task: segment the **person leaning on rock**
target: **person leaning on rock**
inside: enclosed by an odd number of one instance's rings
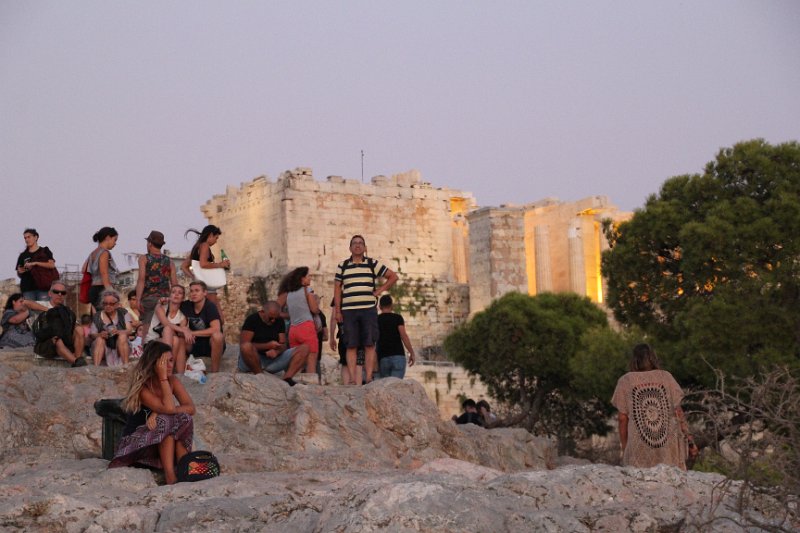
[[[51,285],[49,292],[49,301],[31,302],[25,302],[29,309],[41,312],[35,323],[42,326],[38,328],[34,327],[36,340],[33,352],[42,357],[49,358],[61,357],[71,363],[75,367],[87,365],[83,356],[84,342],[83,327],[76,323],[76,314],[63,303],[67,294],[66,287],[63,282],[56,280]]]
[[[347,347],[347,365],[353,383],[360,385],[363,377],[356,370],[357,350],[360,345],[365,348],[365,359],[366,381],[371,382],[377,360],[375,346],[378,339],[378,318],[376,306],[378,297],[394,285],[398,278],[397,274],[375,259],[366,256],[366,240],[360,235],[354,235],[350,241],[351,256],[339,265],[334,279],[335,297],[335,320],[344,324],[345,339]],[[380,277],[385,278],[385,283],[376,289],[376,280]]]
[[[284,371],[283,379],[291,385],[295,384],[293,377],[305,366],[309,353],[308,344],[301,344],[293,348],[287,349],[284,320],[280,316],[280,305],[274,301],[267,301],[259,311],[247,317],[241,329],[240,344],[240,353],[238,363],[238,370],[242,372],[252,372],[257,374],[263,371],[274,374]]]

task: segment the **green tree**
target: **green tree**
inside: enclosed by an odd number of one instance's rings
[[[762,140],[752,140],[721,150],[714,161],[708,163],[703,174],[678,176],[665,181],[657,195],[652,195],[628,223],[604,226],[611,248],[603,254],[603,273],[608,282],[607,301],[620,323],[637,326],[652,338],[663,360],[680,381],[712,386],[715,380],[709,364],[733,375],[746,376],[777,363],[797,365],[800,347],[800,145],[796,141],[773,146]]]
[[[534,297],[518,293],[509,293],[498,299],[448,336],[444,344],[448,356],[465,367],[470,373],[478,375],[495,399],[514,408],[518,415],[507,423],[522,426],[535,433],[557,435],[562,445],[577,436],[605,430],[606,402],[597,402],[573,389],[570,361],[581,348],[584,334],[590,330],[606,333],[609,329],[606,314],[586,298],[571,294],[541,294]]]

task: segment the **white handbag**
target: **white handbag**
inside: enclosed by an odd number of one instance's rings
[[[219,289],[227,284],[226,274],[226,270],[222,268],[202,268],[199,261],[193,259],[190,266],[195,279],[202,281],[207,285],[208,289]]]

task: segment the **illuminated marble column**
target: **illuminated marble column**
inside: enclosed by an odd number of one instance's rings
[[[570,283],[570,289],[577,294],[584,296],[586,295],[586,282],[583,244],[580,230],[581,228],[580,220],[576,219],[572,224],[568,230],[569,275]]]
[[[549,232],[547,226],[537,225],[534,229],[535,270],[536,280],[536,293],[539,294],[546,292],[552,291],[552,279],[550,257]]]

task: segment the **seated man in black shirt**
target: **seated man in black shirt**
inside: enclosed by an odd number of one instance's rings
[[[189,284],[189,300],[182,303],[179,309],[187,319],[188,326],[178,329],[186,344],[186,354],[198,357],[211,357],[210,372],[218,372],[220,367],[222,354],[224,350],[224,336],[222,331],[220,315],[218,309],[215,304],[207,299],[207,287],[204,282],[195,280]]]
[[[49,301],[37,302],[24,302],[29,309],[42,312],[35,322],[34,329],[36,341],[34,348],[34,353],[44,358],[55,358],[60,357],[71,363],[73,367],[86,366],[86,361],[83,355],[84,343],[83,328],[76,323],[76,317],[73,311],[64,304],[67,292],[65,284],[59,280],[54,280],[51,285],[49,292]]]
[[[240,354],[238,362],[238,369],[243,372],[261,373],[262,370],[273,374],[284,371],[283,379],[291,385],[295,384],[292,377],[304,368],[309,352],[309,346],[304,344],[291,348],[287,348],[284,320],[280,316],[280,305],[274,301],[268,301],[263,305],[261,310],[247,317],[241,329],[240,346]]]

